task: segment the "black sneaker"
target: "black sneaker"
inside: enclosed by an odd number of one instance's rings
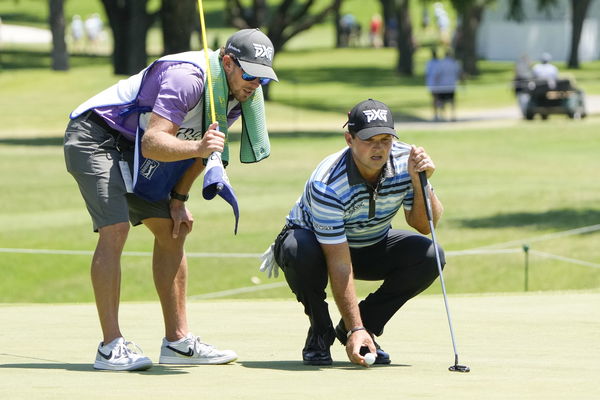
[[[383,350],[381,348],[375,340],[373,333],[369,332],[372,338],[377,351],[376,359],[374,364],[390,364],[391,360],[389,354]],[[341,344],[345,346],[347,342],[347,332],[342,319],[338,324],[335,329],[335,333],[337,338]],[[364,356],[369,351],[368,347],[364,346],[359,351],[360,355]]]
[[[303,359],[303,363],[306,365],[332,365],[332,360],[330,351],[330,347],[335,340],[332,329],[328,332],[321,334],[314,334],[312,328],[309,328],[305,345],[302,351]]]

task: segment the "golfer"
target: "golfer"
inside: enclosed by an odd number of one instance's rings
[[[64,151],[67,169],[76,180],[93,222],[93,228],[99,235],[91,267],[91,275],[103,338],[97,349],[94,368],[108,370],[140,370],[152,367],[152,361],[123,336],[118,317],[121,271],[121,255],[131,225],[144,224],[154,236],[153,269],[154,281],[161,304],[165,327],[159,362],[166,364],[223,364],[237,360],[236,352],[229,350],[220,350],[203,342],[189,330],[186,314],[187,263],[183,244],[193,225],[193,217],[185,204],[193,183],[204,169],[203,160],[213,152],[223,152],[223,161],[227,163],[227,146],[225,142],[227,128],[243,114],[243,134],[249,137],[241,159],[246,162],[256,162],[268,156],[268,137],[264,125],[264,108],[261,85],[270,79],[278,80],[272,68],[273,46],[270,40],[256,28],[236,32],[219,51],[209,51],[210,70],[215,98],[215,115],[220,124],[210,122],[205,55],[199,51],[166,56],[156,61],[138,74],[118,83],[86,101],[73,112],[65,134]]]
[[[434,249],[430,239],[412,231],[391,229],[391,221],[402,206],[407,224],[423,234],[430,233],[418,172],[425,171],[429,178],[436,169],[433,161],[423,148],[398,142],[391,111],[384,103],[369,99],[358,104],[349,112],[345,136],[346,148],[325,158],[316,168],[307,182],[303,193],[289,214],[284,228],[265,254],[261,270],[271,275],[280,266],[290,287],[303,307],[311,325],[302,352],[304,365],[328,365],[332,363],[330,348],[336,337],[345,347],[350,361],[365,366],[364,353],[376,353],[376,364],[390,364],[390,357],[374,340],[374,336],[382,335],[386,324],[402,305],[431,285],[438,275]],[[381,286],[359,303],[355,292],[354,279],[384,282]],[[325,299],[328,280],[337,306],[342,318],[334,329]],[[438,221],[444,208],[429,186],[431,196],[434,223]]]

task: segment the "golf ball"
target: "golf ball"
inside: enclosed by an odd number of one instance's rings
[[[366,355],[365,353],[364,359],[367,365],[373,365],[375,361],[376,358],[375,354],[371,353],[367,353]]]

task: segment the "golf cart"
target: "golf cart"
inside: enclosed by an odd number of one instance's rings
[[[531,121],[538,113],[544,121],[551,114],[565,114],[570,118],[580,119],[586,116],[584,97],[583,92],[574,86],[570,79],[559,79],[555,81],[541,80],[531,80],[527,82],[526,88],[525,92],[529,94],[529,99],[524,110],[524,118]]]

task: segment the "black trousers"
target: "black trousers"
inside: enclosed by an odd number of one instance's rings
[[[433,244],[429,238],[413,232],[398,230],[390,230],[386,239],[367,247],[350,249],[355,279],[370,281],[383,281],[381,286],[359,303],[361,318],[368,331],[378,336],[382,335],[385,325],[404,304],[430,286],[438,276],[437,266]],[[275,258],[284,272],[286,280],[299,301],[304,305],[304,312],[309,318],[314,333],[325,333],[331,330],[333,325],[328,309],[325,290],[328,283],[328,273],[325,258],[320,245],[312,231],[296,228],[285,228],[275,240]],[[439,248],[441,265],[445,264],[444,252]]]

